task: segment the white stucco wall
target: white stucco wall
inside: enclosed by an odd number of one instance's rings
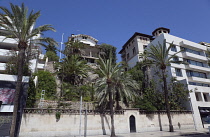
[[[81,37],[83,36],[74,38],[75,42],[77,40],[83,43],[88,44],[91,46],[95,46],[96,44],[97,43],[93,40],[89,38],[85,39],[84,39]]]
[[[80,116],[71,114],[61,114],[60,120],[56,122],[55,114],[24,114],[22,120],[20,132],[20,137],[47,137],[72,136],[79,135],[79,130]],[[132,114],[135,118],[136,126],[136,132],[153,131],[160,131],[159,123],[159,119],[157,114],[141,114],[136,110],[127,110],[121,115],[115,115],[114,117],[116,134],[125,133],[130,133],[130,127],[129,118]],[[110,127],[111,129],[110,120],[110,115],[101,116],[97,114],[94,115],[90,113],[87,117],[87,135],[97,135],[110,134]],[[175,129],[178,129],[178,121],[181,125],[181,129],[194,129],[193,122],[192,114],[178,114],[172,113],[172,118],[173,124]],[[168,130],[168,119],[166,114],[160,114],[160,118],[162,125],[163,130]],[[82,136],[84,133],[85,118],[82,114],[82,125],[81,130]],[[102,129],[104,125],[104,130]]]

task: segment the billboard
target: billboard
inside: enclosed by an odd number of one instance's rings
[[[15,93],[15,89],[9,88],[0,88],[0,102],[1,100],[3,105],[6,104],[13,104]]]
[[[2,101],[2,106],[14,105],[13,104],[15,95],[15,91],[16,85],[17,83],[13,81],[4,81],[0,80],[0,101]],[[12,118],[13,113],[11,112],[0,112],[0,137],[5,136],[9,136],[9,132],[11,124]],[[17,121],[17,125],[16,134],[18,134],[20,125],[21,123],[21,119],[23,111],[24,106],[25,106],[27,95],[28,83],[25,83],[23,82],[21,87],[19,103],[20,104],[19,107]]]

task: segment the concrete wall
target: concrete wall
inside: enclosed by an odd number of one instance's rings
[[[51,113],[52,114],[37,114],[27,113],[23,115],[20,132],[20,137],[49,137],[70,136],[79,135],[80,115],[78,114],[62,114],[60,120],[56,122],[55,114]],[[140,114],[138,110],[125,110],[124,114],[118,114],[114,116],[115,122],[115,128],[116,134],[123,133],[130,133],[130,124],[129,119],[132,114],[135,118],[136,126],[136,132],[151,131],[160,131],[160,123],[159,121],[160,119],[163,130],[168,130],[168,119],[166,113],[162,113],[159,118],[157,113],[148,114],[142,113]],[[87,114],[87,135],[97,135],[110,134],[110,127],[111,129],[110,121],[110,117],[108,114],[103,116],[98,114]],[[192,115],[191,113],[172,113],[172,118],[173,124],[175,129],[178,129],[178,121],[180,124],[182,129],[193,129],[194,125]],[[82,125],[81,133],[84,134],[85,121],[85,117],[83,113],[82,117],[82,121],[81,125]]]

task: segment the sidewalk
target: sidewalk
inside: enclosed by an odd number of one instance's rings
[[[208,129],[204,129],[202,130],[197,131],[193,130],[175,130],[175,132],[161,131],[145,132],[136,133],[122,134],[116,134],[117,137],[210,137],[210,134],[208,133]],[[108,137],[111,135],[94,135],[92,136],[87,136],[90,137]]]

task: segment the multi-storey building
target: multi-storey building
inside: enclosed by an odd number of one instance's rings
[[[82,57],[89,63],[95,63],[96,60],[99,59],[98,56],[100,51],[100,47],[101,46],[97,45],[98,40],[88,35],[80,34],[76,35],[72,34],[70,38],[69,36],[69,41],[78,41],[85,44],[83,50],[82,48],[83,53],[82,51]]]
[[[169,53],[169,56],[177,52],[179,52],[176,57],[172,59],[175,61],[184,61],[188,63],[181,64],[171,63],[171,66],[167,66],[168,77],[176,77],[180,81],[184,82],[187,86],[188,90],[193,91],[189,93],[189,101],[184,104],[188,109],[193,111],[193,116],[195,124],[195,128],[207,127],[210,122],[209,115],[210,117],[210,68],[208,65],[208,59],[206,53],[208,47],[202,43],[197,43],[181,38],[174,36],[169,34],[170,30],[166,28],[158,28],[152,32],[152,35],[148,35],[139,33],[135,33],[124,45],[122,49],[119,53],[120,53],[123,61],[127,62],[130,68],[135,66],[136,62],[140,61],[139,54],[143,52],[146,47],[152,45],[157,45],[158,43],[162,44],[165,38],[168,47],[170,42],[174,44]]]
[[[0,36],[0,101],[4,102],[3,103],[3,104],[0,108],[0,112],[12,112],[13,110],[13,106],[11,101],[11,99],[9,103],[7,100],[8,100],[6,96],[12,97],[14,93],[15,92],[11,92],[7,89],[12,89],[12,91],[15,90],[14,84],[3,84],[9,82],[15,83],[17,77],[18,76],[5,74],[6,66],[6,64],[10,59],[13,54],[10,53],[14,52],[18,53],[17,43],[18,42],[13,39],[5,39],[5,36]],[[33,73],[38,70],[44,70],[46,63],[46,61],[43,54],[39,54],[41,53],[39,46],[35,46],[30,50],[32,50],[34,58],[30,60],[30,69],[32,73]],[[28,77],[24,77],[23,80],[23,82],[27,83],[28,81]],[[6,31],[2,28],[0,28],[0,31]],[[37,82],[37,79],[35,79],[35,82]],[[7,90],[8,92],[7,94],[6,92]],[[5,94],[4,92],[5,91]]]

